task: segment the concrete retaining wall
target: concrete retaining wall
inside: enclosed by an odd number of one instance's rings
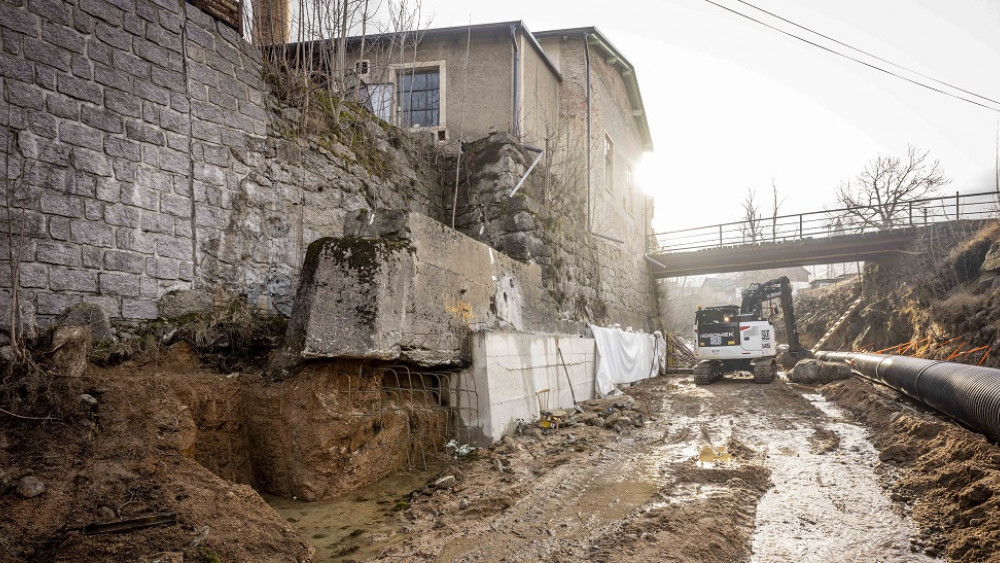
[[[357,237],[321,239],[310,245],[287,337],[292,353],[300,358],[355,358],[408,361],[424,366],[467,365],[470,361],[467,337],[471,330],[500,329],[523,331],[553,330],[555,314],[550,298],[542,286],[539,266],[521,263],[418,213],[398,214],[395,239]],[[383,223],[372,217],[371,226]]]
[[[594,378],[595,374],[596,345],[594,339],[571,336],[499,332],[476,332],[471,337],[472,367],[461,376],[460,387],[475,392],[463,393],[462,397],[477,397],[477,405],[458,405],[464,424],[478,446],[490,445],[515,429],[518,421],[532,422],[538,419],[540,391],[547,389],[547,408],[573,410],[573,393],[578,401],[590,400],[595,396]],[[558,355],[560,349],[569,375],[568,379]],[[541,397],[544,409],[546,395],[543,391]]]

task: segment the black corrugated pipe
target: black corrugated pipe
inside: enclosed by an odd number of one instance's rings
[[[849,364],[854,371],[887,385],[953,418],[986,435],[996,442],[1000,442],[1000,370],[978,366],[900,356],[861,353],[827,352],[814,353],[815,358],[826,361],[837,361]]]

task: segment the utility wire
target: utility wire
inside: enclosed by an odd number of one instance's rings
[[[738,2],[798,28],[865,55],[931,81],[954,89],[992,103],[1000,105],[1000,101],[984,96],[975,93],[950,83],[932,77],[886,59],[865,50],[857,48],[849,44],[843,42],[805,26],[799,24],[744,0],[737,0]]]
[[[748,19],[780,33],[807,43],[830,53],[853,61],[873,69],[901,79],[916,85],[975,105],[992,111],[1000,113],[1000,109],[941,89],[907,77],[841,52],[799,36],[739,11],[728,7],[711,0],[704,1],[739,16]],[[989,98],[973,94],[985,100]]]

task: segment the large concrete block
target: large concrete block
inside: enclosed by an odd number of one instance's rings
[[[401,231],[410,233],[407,241],[355,237],[319,239],[309,246],[289,328],[290,351],[302,358],[356,358],[409,361],[423,366],[462,365],[470,361],[468,337],[471,330],[502,328],[524,331],[550,331],[555,315],[549,296],[542,287],[539,267],[521,263],[419,214],[409,214]]]
[[[537,421],[541,410],[572,410],[575,403],[595,398],[596,345],[594,339],[569,335],[502,332],[476,332],[470,337],[473,359],[472,366],[462,372],[456,385],[449,389],[449,402],[460,418],[461,430],[458,438],[478,446],[489,446],[515,430],[519,421]]]

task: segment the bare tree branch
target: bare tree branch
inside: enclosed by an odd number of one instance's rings
[[[906,157],[879,155],[870,161],[854,180],[841,184],[836,190],[836,204],[842,209],[835,217],[863,232],[866,228],[887,229],[907,221],[910,209],[922,209],[924,205],[920,200],[934,195],[951,180],[945,176],[938,160],[931,161],[928,157],[929,151],[922,151],[911,145],[907,150]]]
[[[756,200],[756,190],[748,187],[746,191],[746,194],[741,206],[743,210],[743,223],[740,228],[745,242],[757,242],[762,239],[763,232],[761,223],[763,218]]]

